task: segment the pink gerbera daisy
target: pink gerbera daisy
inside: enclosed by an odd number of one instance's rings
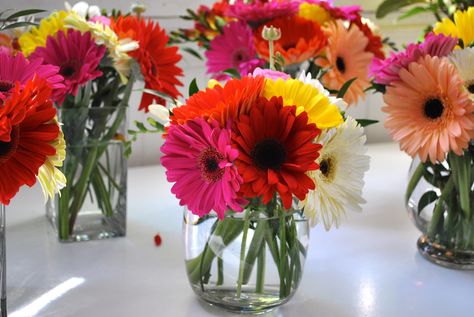
[[[395,81],[399,80],[399,73],[402,68],[406,69],[409,64],[416,61],[421,57],[426,55],[442,57],[449,55],[457,44],[457,38],[455,38],[441,34],[438,35],[428,34],[423,43],[417,44],[411,44],[403,51],[396,54],[392,52],[390,56],[385,60],[377,58],[374,59],[370,67],[370,72],[371,76],[375,77],[375,82],[380,84],[387,85]]]
[[[49,36],[45,47],[39,47],[30,55],[30,59],[42,58],[44,64],[58,65],[60,69],[59,73],[65,78],[66,93],[75,96],[80,86],[84,85],[89,81],[94,79],[102,75],[101,71],[97,69],[102,58],[106,50],[105,46],[97,46],[89,31],[83,34],[79,31],[69,29],[67,34],[62,31],[58,32],[55,37]],[[66,96],[62,96],[61,103]]]
[[[227,11],[227,15],[230,17],[236,18],[240,21],[246,22],[255,27],[272,19],[285,16],[290,16],[294,15],[298,12],[299,2],[286,0],[273,0],[266,1],[258,0],[251,3],[247,3],[243,0],[238,0],[232,5],[230,5]]]
[[[226,211],[230,209],[240,213],[247,201],[237,195],[243,181],[233,163],[238,156],[239,152],[231,147],[231,129],[222,129],[217,121],[208,122],[202,118],[196,118],[183,125],[174,125],[170,127],[165,143],[161,149],[164,155],[161,159],[161,163],[165,168],[168,181],[175,182],[171,191],[180,201],[180,205],[186,205],[190,211],[201,217],[209,213],[213,210],[217,213],[219,218],[223,219]]]
[[[470,139],[474,138],[474,106],[454,65],[450,64],[447,58],[432,57],[428,55],[400,70],[400,80],[387,87],[387,91],[383,98],[387,105],[381,109],[389,115],[385,124],[396,141],[400,142],[400,148],[413,157],[418,155],[423,163],[428,159],[433,163],[444,160],[447,152],[452,151],[458,155],[462,155],[464,150],[468,147]]]
[[[42,65],[42,59],[28,61],[20,51],[15,55],[8,49],[0,48],[0,95],[6,96],[11,92],[16,82],[19,82],[22,89],[28,81],[33,79],[35,75],[47,81],[47,82],[53,90],[52,100],[56,101],[64,92],[65,87],[63,83],[64,80],[62,76],[58,74],[59,67],[46,64]]]
[[[243,77],[253,71],[256,67],[263,66],[264,62],[263,60],[256,58],[256,51],[253,39],[253,33],[249,26],[242,22],[234,22],[225,26],[223,30],[223,34],[216,37],[210,42],[210,49],[206,52],[208,73],[213,73],[215,78],[220,79],[226,79],[228,76],[222,74],[221,72],[232,68],[236,69]]]

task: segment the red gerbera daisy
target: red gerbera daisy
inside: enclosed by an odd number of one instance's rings
[[[314,181],[305,173],[312,170],[316,170],[320,167],[315,161],[319,156],[320,144],[313,144],[314,139],[320,133],[315,124],[309,124],[306,112],[296,115],[296,106],[284,106],[282,97],[273,97],[269,100],[261,97],[253,105],[248,114],[241,114],[238,121],[234,122],[232,138],[234,146],[239,151],[239,155],[235,163],[243,179],[241,191],[245,198],[262,197],[264,204],[268,203],[275,193],[279,194],[286,209],[291,207],[293,194],[299,199],[304,200],[309,190],[315,188]]]
[[[373,53],[375,57],[382,59],[386,58],[385,57],[385,54],[383,50],[383,43],[382,38],[378,35],[374,34],[368,24],[367,24],[363,22],[361,17],[359,15],[356,19],[351,22],[356,25],[364,34],[369,40],[369,41],[365,49],[365,51]]]
[[[25,85],[22,90],[19,83],[17,83],[10,96],[0,108],[0,204],[9,204],[10,200],[15,196],[21,186],[26,185],[31,186],[35,184],[39,168],[44,164],[48,156],[55,155],[56,150],[50,143],[56,139],[59,133],[59,127],[53,119],[56,115],[56,111],[50,99],[51,89],[45,80],[36,77]]]
[[[181,59],[176,46],[167,46],[169,39],[165,32],[158,23],[133,16],[121,17],[111,20],[111,27],[117,34],[121,38],[130,38],[139,42],[139,49],[129,52],[129,55],[137,60],[140,65],[145,82],[145,88],[155,90],[176,98],[181,95],[175,86],[182,86],[182,83],[176,78],[183,75],[183,70],[176,65]],[[164,100],[154,95],[147,93],[143,93],[139,109],[148,112],[148,106],[153,103],[157,103],[164,104]]]
[[[244,77],[241,79],[234,79],[230,80],[223,86],[216,86],[211,89],[200,91],[189,98],[186,104],[173,110],[173,114],[171,117],[171,123],[174,124],[178,123],[183,124],[189,120],[198,117],[211,117],[215,119],[225,126],[229,118],[235,118],[241,113],[248,113],[254,102],[261,94],[264,83],[264,77],[259,76],[257,77]]]
[[[286,65],[300,63],[316,56],[326,46],[327,39],[319,24],[314,21],[304,19],[297,16],[274,19],[264,25],[269,26],[273,26],[281,30],[281,38],[275,42],[274,46],[275,52],[279,52],[283,56]],[[264,24],[256,32],[255,36],[257,52],[266,59],[269,59],[269,54],[268,41],[264,40],[261,35]]]

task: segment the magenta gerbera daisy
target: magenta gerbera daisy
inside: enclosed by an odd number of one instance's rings
[[[19,82],[22,89],[26,83],[34,78],[35,74],[40,78],[44,79],[49,84],[53,91],[52,100],[56,101],[64,92],[65,87],[63,83],[63,77],[58,74],[60,68],[52,65],[42,64],[42,59],[28,61],[20,51],[14,56],[9,49],[0,48],[0,95],[6,96],[11,92],[16,82]]]
[[[165,143],[161,149],[164,155],[161,159],[161,163],[166,169],[167,180],[174,183],[171,191],[180,201],[180,205],[186,205],[190,211],[201,217],[214,210],[220,219],[224,219],[225,211],[230,210],[241,212],[247,201],[237,195],[243,181],[233,163],[238,156],[239,152],[231,146],[231,130],[220,128],[219,123],[215,120],[209,123],[202,118],[196,118],[183,125],[174,125],[170,127]]]
[[[442,34],[436,35],[429,33],[422,44],[411,44],[403,51],[396,54],[391,52],[391,56],[384,60],[377,58],[374,59],[370,67],[370,75],[374,77],[376,83],[387,85],[399,80],[400,78],[399,74],[401,69],[407,69],[409,64],[416,61],[421,57],[428,55],[431,56],[444,57],[450,54],[456,45],[457,43],[457,38],[446,36]]]
[[[236,18],[240,21],[248,22],[253,27],[257,27],[261,24],[275,18],[295,15],[298,11],[299,5],[298,1],[281,0],[265,1],[256,1],[249,3],[243,0],[238,0],[232,5],[230,5],[226,13],[230,17]]]
[[[252,31],[248,25],[243,22],[234,22],[225,26],[222,34],[214,38],[210,43],[210,49],[206,52],[208,73],[212,74],[216,79],[224,79],[228,77],[220,72],[233,68],[237,70],[243,76],[247,75],[253,71],[256,67],[263,66],[264,62],[263,60],[256,58],[256,51]]]
[[[59,66],[59,72],[64,78],[64,82],[66,87],[65,92],[68,94],[76,95],[79,87],[96,78],[102,75],[101,71],[97,69],[102,58],[106,50],[105,46],[97,45],[89,32],[83,34],[79,31],[73,30],[68,30],[66,34],[60,30],[55,37],[49,36],[45,47],[38,47],[30,56],[31,61],[37,58],[42,58],[44,64],[50,64]],[[65,96],[62,96],[61,103]]]

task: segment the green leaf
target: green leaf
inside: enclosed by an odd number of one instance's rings
[[[339,91],[337,95],[337,98],[343,98],[345,95],[350,86],[357,78],[355,78],[357,77],[353,78],[344,83],[344,84]]]
[[[356,119],[356,120],[361,127],[366,127],[370,125],[375,124],[379,122],[378,120],[362,119]]]
[[[195,50],[191,48],[187,47],[186,48],[182,48],[182,50],[190,54],[200,60],[203,60],[202,56]]]
[[[148,131],[147,129],[142,122],[136,121],[134,121],[134,122],[138,129],[142,132],[146,132]]]
[[[164,131],[164,127],[163,125],[152,118],[150,117],[148,117],[147,120],[148,123],[153,127],[159,131]]]
[[[14,23],[2,26],[0,30],[14,29],[15,28],[29,26],[37,26],[38,24],[31,22],[16,22]]]
[[[425,207],[434,202],[439,198],[435,191],[428,191],[423,194],[418,203],[418,214],[421,213],[421,212]]]
[[[426,12],[433,10],[429,7],[423,7],[417,6],[404,13],[400,16],[399,15],[398,20],[401,20]]]
[[[376,10],[376,19],[380,19],[384,17],[390,13],[394,12],[402,8],[413,4],[426,2],[424,1],[426,0],[385,0],[380,4]]]
[[[240,73],[235,69],[231,68],[229,69],[227,69],[222,72],[223,73],[228,75],[232,77],[233,78],[235,78],[240,79],[241,77]]]
[[[40,13],[46,12],[46,10],[38,9],[29,9],[20,11],[17,12],[12,14],[5,19],[8,21],[24,16],[32,15]]]
[[[189,97],[190,97],[199,91],[199,90],[196,79],[195,77],[190,84],[189,89]]]

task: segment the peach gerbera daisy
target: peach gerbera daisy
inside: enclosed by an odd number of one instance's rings
[[[463,82],[455,68],[445,57],[438,57],[424,56],[409,65],[407,69],[400,69],[400,80],[387,87],[387,91],[383,98],[387,105],[381,109],[389,115],[384,126],[389,130],[395,140],[400,142],[400,148],[413,157],[418,155],[423,163],[428,159],[433,163],[444,160],[447,153],[451,150],[458,155],[463,155],[463,149],[468,147],[470,139],[474,137],[474,106],[470,99]]]
[[[326,59],[317,59],[316,64],[324,68],[329,68],[329,71],[322,77],[322,81],[325,87],[335,90],[339,90],[346,82],[354,78],[357,78],[351,85],[343,98],[349,105],[357,102],[359,98],[365,99],[365,95],[364,90],[371,86],[368,74],[368,68],[373,58],[373,54],[365,50],[369,40],[357,26],[352,25],[348,28],[345,27],[342,21],[338,20],[334,22],[328,23],[324,30],[328,38],[328,45],[326,49]]]

